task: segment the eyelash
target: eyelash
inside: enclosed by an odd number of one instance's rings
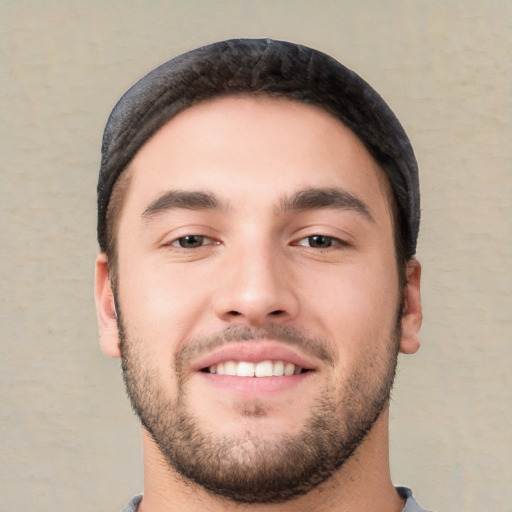
[[[348,243],[335,237],[319,234],[314,234],[300,239],[291,245],[297,246],[308,247],[314,249],[321,249],[325,250],[338,246],[348,246]],[[219,243],[206,235],[190,234],[173,240],[169,245],[173,247],[188,250],[197,249],[206,245],[213,245]],[[308,246],[302,242],[307,241]],[[321,247],[322,243],[328,245]]]
[[[178,238],[172,241],[169,245],[175,247],[182,249],[188,250],[195,249],[202,247],[206,245],[212,245],[216,243],[216,241],[209,237],[205,235],[193,234],[189,234],[191,235],[186,235]],[[200,245],[190,246],[182,245],[194,241],[189,239],[198,239]],[[209,243],[202,243],[206,240]]]
[[[326,250],[332,248],[332,247],[349,246],[348,243],[338,238],[327,235],[318,234],[314,234],[307,237],[302,238],[292,245],[294,245],[316,249],[321,249]],[[328,243],[327,247],[314,246],[314,244],[319,244],[323,241]],[[307,241],[309,245],[302,244],[303,241]]]

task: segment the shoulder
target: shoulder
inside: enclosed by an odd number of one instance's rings
[[[132,498],[122,510],[121,512],[136,512],[140,503],[142,499],[142,494],[138,494]]]
[[[411,489],[404,487],[397,487],[396,490],[402,497],[406,499],[406,502],[401,512],[430,512],[427,510],[422,508],[413,497]]]

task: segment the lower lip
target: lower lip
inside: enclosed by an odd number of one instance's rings
[[[209,385],[227,391],[233,391],[244,394],[276,393],[293,389],[312,377],[313,372],[309,371],[297,375],[274,377],[243,377],[213,374],[204,372],[198,372],[198,375]]]

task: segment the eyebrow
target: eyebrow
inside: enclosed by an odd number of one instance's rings
[[[317,209],[330,208],[349,210],[354,211],[362,215],[372,222],[375,222],[368,206],[360,199],[347,190],[340,188],[309,188],[300,190],[288,197],[282,199],[277,209],[277,213],[285,213],[291,211],[304,211]]]
[[[150,203],[144,211],[142,217],[148,220],[158,215],[173,209],[206,210],[220,210],[227,206],[214,194],[209,192],[197,191],[192,191],[172,190],[165,193]]]
[[[339,188],[308,188],[299,190],[291,195],[281,199],[275,211],[278,215],[293,211],[302,211],[331,208],[355,211],[374,223],[374,219],[367,205],[360,199],[345,189]],[[195,191],[172,190],[166,192],[150,203],[141,216],[147,220],[173,209],[206,210],[219,210],[227,208],[227,204],[211,192]]]

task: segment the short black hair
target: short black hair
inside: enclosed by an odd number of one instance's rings
[[[395,235],[401,248],[402,260],[407,260],[415,254],[420,218],[418,167],[411,144],[400,122],[377,92],[358,75],[324,53],[298,44],[268,39],[232,39],[211,44],[181,55],[163,64],[138,81],[119,101],[109,117],[103,137],[101,166],[98,184],[98,239],[101,250],[106,251],[115,234],[107,221],[110,200],[116,182],[140,148],[162,126],[180,112],[193,105],[215,97],[237,94],[283,97],[324,108],[348,127],[355,133],[382,168],[390,183],[395,203]]]

